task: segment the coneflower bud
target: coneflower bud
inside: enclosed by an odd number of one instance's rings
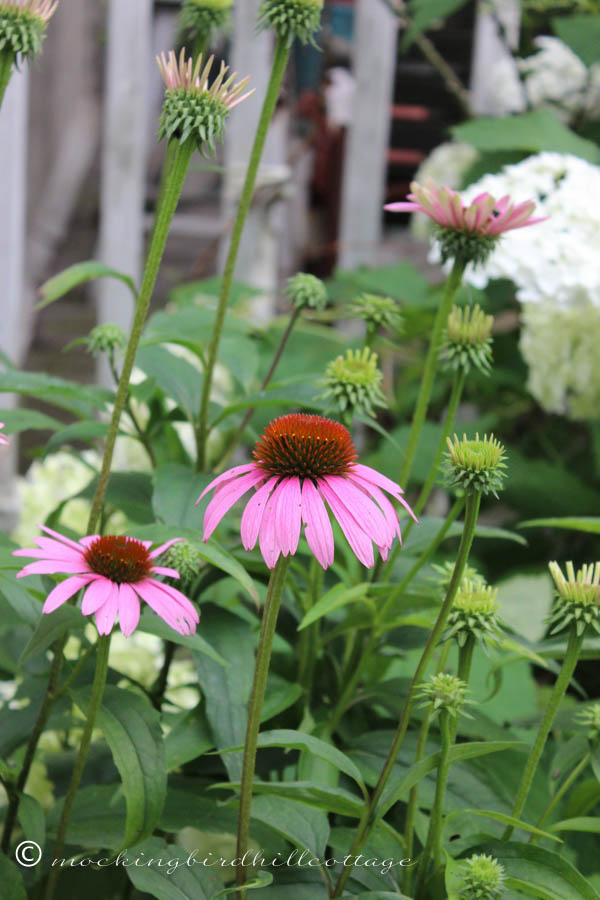
[[[463,883],[459,896],[463,900],[498,900],[505,891],[505,871],[503,866],[492,857],[482,854],[477,854],[470,857],[466,862],[462,874]]]
[[[448,318],[447,325],[440,350],[440,359],[443,364],[444,368],[456,371],[462,369],[467,375],[473,365],[483,374],[488,376],[491,372],[492,350],[491,330],[493,325],[493,316],[485,314],[477,304],[473,307],[460,307],[454,306]]]
[[[161,558],[161,564],[173,569],[179,573],[180,579],[177,583],[180,588],[184,593],[192,587],[198,577],[200,567],[203,561],[203,557],[199,550],[189,541],[181,541],[170,546]]]
[[[35,57],[40,51],[45,36],[47,25],[58,5],[58,0],[0,0],[0,54],[8,53],[15,61],[17,57],[24,59]]]
[[[446,673],[436,673],[418,687],[418,696],[426,701],[420,707],[426,707],[429,703],[433,703],[432,719],[440,710],[444,710],[455,718],[461,713],[469,717],[463,708],[465,704],[474,702],[466,699],[467,684],[456,676]]]
[[[186,38],[193,42],[197,39],[210,35],[213,29],[225,26],[229,22],[233,0],[185,0],[180,15],[180,27]]]
[[[300,273],[288,279],[285,292],[290,301],[296,308],[301,309],[308,307],[320,311],[324,310],[328,302],[328,294],[325,284],[318,278],[310,274],[304,273]]]
[[[103,353],[111,355],[124,349],[127,343],[127,337],[125,333],[117,324],[111,323],[104,323],[93,328],[88,337],[84,339],[87,349],[92,355],[98,356]]]
[[[397,334],[401,332],[403,319],[400,313],[397,301],[390,297],[364,293],[354,299],[349,306],[350,315],[365,321],[369,329],[376,330],[382,328]]]
[[[200,54],[195,64],[192,58],[186,58],[183,48],[178,59],[172,50],[168,57],[164,54],[157,58],[160,71],[166,86],[165,99],[160,123],[159,138],[175,139],[183,143],[189,139],[193,139],[201,152],[206,156],[206,147],[215,153],[215,142],[223,139],[226,119],[231,109],[248,97],[253,91],[244,93],[249,77],[234,85],[237,72],[226,77],[229,70],[223,62],[215,80],[209,85],[209,79],[214,60],[212,55],[206,62]]]
[[[448,485],[461,488],[468,494],[479,492],[484,494],[491,493],[497,498],[497,491],[501,489],[506,470],[504,446],[492,436],[485,435],[482,441],[477,433],[475,440],[468,440],[465,434],[461,440],[454,434],[454,442],[447,438],[448,451],[444,460]]]
[[[314,45],[313,35],[320,28],[321,16],[324,0],[263,0],[259,13],[259,25],[264,28],[273,28],[279,39],[284,41],[291,45],[296,36],[305,44],[309,42]]]
[[[588,730],[587,736],[590,743],[595,744],[600,743],[600,703],[595,703],[594,705],[578,712],[575,716],[577,723]]]
[[[384,407],[388,405],[381,389],[382,375],[377,366],[378,355],[371,352],[368,347],[361,350],[347,350],[345,356],[339,356],[327,365],[325,376],[327,388],[324,397],[333,396],[341,412],[364,414],[374,416],[374,406]]]
[[[566,579],[556,561],[549,563],[549,569],[557,589],[555,609],[548,623],[553,626],[550,634],[554,634],[568,627],[575,626],[577,634],[581,635],[589,626],[600,634],[600,562],[585,565],[575,572],[572,561],[566,564]]]
[[[486,643],[495,643],[499,635],[497,590],[486,585],[482,578],[473,580],[463,578],[449,614],[447,630],[442,637],[443,642],[454,637],[462,648],[471,635],[485,648]]]
[[[445,594],[451,582],[455,566],[454,562],[445,562],[440,565],[435,564],[431,567],[438,573],[438,578],[432,578],[442,594]],[[461,585],[467,581],[477,582],[485,585],[485,580],[476,569],[466,564],[463,571]]]

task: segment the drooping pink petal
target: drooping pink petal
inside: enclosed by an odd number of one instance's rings
[[[349,479],[355,482],[358,486],[369,493],[377,503],[381,509],[384,515],[389,528],[393,536],[397,535],[401,543],[401,534],[400,525],[396,511],[393,505],[380,488],[357,475],[349,475]]]
[[[250,488],[266,480],[267,476],[261,469],[255,468],[254,470],[231,483],[226,484],[215,494],[206,508],[203,525],[203,541],[208,540],[225,514]]]
[[[404,493],[402,487],[378,471],[368,466],[361,464],[355,464],[351,471],[357,474],[367,481],[377,485],[388,493],[397,498]]]
[[[275,486],[278,480],[278,476],[273,476],[255,492],[246,505],[242,516],[241,525],[241,536],[244,549],[248,551],[253,549],[257,540],[264,511],[267,500]]]
[[[163,554],[166,550],[174,544],[180,542],[184,540],[183,538],[174,538],[161,545],[153,551],[149,553],[149,557],[152,559],[156,558]]]
[[[41,551],[46,551],[49,555],[55,555],[61,558],[73,559],[78,556],[82,556],[84,552],[84,547],[80,547],[76,550],[51,538],[40,536],[35,538],[35,542]]]
[[[93,574],[85,574],[71,577],[57,585],[50,593],[46,599],[42,611],[45,615],[54,611],[69,599],[79,590],[90,582],[94,578]]]
[[[66,574],[81,574],[90,571],[87,563],[83,560],[77,563],[66,562],[59,560],[49,560],[45,559],[27,565],[15,575],[18,579],[29,575],[42,574],[55,574],[59,573]]]
[[[275,513],[275,526],[276,536],[283,555],[287,556],[296,552],[299,540],[301,528],[301,498],[300,479],[296,476],[283,479],[280,484]]]
[[[129,584],[124,583],[119,586],[118,604],[119,624],[121,630],[125,637],[129,637],[138,625],[140,614],[140,605],[138,597],[134,590]]]
[[[259,545],[262,556],[269,569],[273,569],[280,554],[280,548],[276,538],[275,519],[276,488],[267,501],[265,505],[259,532]]]
[[[180,591],[176,588],[170,585],[150,579],[145,580],[150,581],[155,588],[164,593],[170,598],[171,602],[179,606],[184,612],[187,618],[196,624],[199,622],[199,614],[196,608],[188,598]]]
[[[95,616],[96,626],[100,635],[106,635],[110,634],[115,624],[119,603],[119,586],[113,583],[109,594],[105,602],[96,612]]]
[[[196,503],[196,506],[204,496],[211,490],[222,484],[234,479],[241,475],[252,471],[257,468],[256,463],[246,463],[232,468],[223,473],[213,480],[209,484],[202,492]]]
[[[180,578],[180,573],[172,568],[166,567],[153,566],[152,573],[176,579]]]
[[[319,480],[318,488],[322,496],[327,502],[340,526],[351,548],[357,557],[367,568],[371,568],[374,564],[373,544],[370,538],[360,527],[349,511],[337,495],[324,480]]]
[[[81,553],[82,551],[80,544],[56,532],[44,525],[39,525],[40,529],[42,530],[64,544],[76,550]]]
[[[334,561],[334,539],[330,520],[324,503],[316,487],[310,479],[305,479],[303,483],[301,500],[302,504],[302,518],[305,524],[305,536],[311,550],[322,567],[326,570]]]
[[[412,213],[420,210],[420,203],[404,201],[402,202],[396,202],[384,205],[384,209],[387,211],[400,213],[407,212]]]
[[[354,481],[362,485],[364,489],[370,492],[372,488],[377,488],[376,484],[363,476],[355,473],[351,476]],[[407,511],[418,525],[418,519],[408,503],[402,495],[394,495],[394,497]]]
[[[113,584],[110,580],[101,576],[97,576],[89,585],[84,595],[81,610],[84,616],[92,615],[102,606],[103,606],[112,590]]]
[[[392,543],[394,535],[394,531],[390,533],[390,529],[382,512],[363,490],[350,480],[340,476],[326,476],[324,479],[328,485],[336,494],[355,519],[360,528],[378,545],[388,545]]]
[[[139,595],[169,626],[182,635],[187,636],[195,631],[195,625],[188,622],[181,607],[173,603],[165,593],[157,589],[157,582],[150,580],[144,580],[135,584],[135,590]]]

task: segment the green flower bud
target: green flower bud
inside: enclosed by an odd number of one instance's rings
[[[493,325],[493,317],[484,313],[477,303],[474,307],[460,307],[454,306],[448,318],[447,325],[440,350],[440,359],[444,368],[456,371],[462,369],[467,375],[473,365],[483,374],[488,376],[491,372],[492,350],[491,330]]]
[[[193,42],[197,39],[209,35],[216,28],[222,27],[228,24],[234,0],[185,0],[180,15],[180,26],[187,39]]]
[[[183,143],[189,139],[193,139],[204,156],[208,147],[214,155],[216,141],[223,141],[226,119],[231,109],[248,97],[251,92],[244,94],[249,77],[235,84],[236,72],[226,78],[229,69],[222,62],[218,77],[208,86],[214,57],[210,57],[206,63],[200,54],[195,64],[191,58],[185,59],[185,50],[182,50],[178,59],[172,50],[167,58],[164,53],[158,59],[159,68],[167,89],[159,129],[159,138],[175,139]]]
[[[187,541],[179,541],[168,548],[161,558],[161,564],[167,567],[172,568],[178,572],[180,576],[178,584],[184,593],[193,585],[198,576],[200,567],[203,562],[203,558],[197,548],[191,543]]]
[[[498,235],[485,234],[479,231],[464,231],[457,228],[438,225],[433,226],[433,235],[439,243],[442,262],[445,263],[450,260],[457,260],[465,264],[479,265],[485,263],[499,239]]]
[[[485,435],[482,441],[477,433],[475,440],[468,440],[465,434],[462,441],[454,434],[454,442],[447,438],[448,451],[444,460],[447,478],[449,485],[462,488],[468,495],[479,491],[484,494],[491,493],[497,498],[497,491],[501,489],[506,467],[504,460],[506,459],[503,445],[492,436]]]
[[[482,578],[472,580],[463,578],[449,614],[447,630],[442,637],[443,642],[454,637],[462,648],[471,635],[485,647],[487,643],[495,643],[499,634],[497,594],[497,590],[486,585]]]
[[[124,331],[117,325],[113,323],[104,323],[93,328],[88,337],[84,339],[88,351],[94,356],[98,356],[104,353],[111,355],[124,349],[127,344],[127,337]]]
[[[290,45],[297,36],[303,44],[310,43],[314,45],[313,35],[321,26],[321,14],[324,0],[263,0],[259,13],[259,25],[263,28],[273,28],[279,39],[285,41]]]
[[[327,388],[324,397],[333,396],[341,412],[353,412],[374,416],[374,406],[384,407],[388,405],[381,389],[382,375],[377,366],[378,355],[371,352],[367,347],[361,351],[346,350],[346,356],[339,356],[327,365],[325,376]]]
[[[505,891],[505,871],[503,866],[491,856],[475,854],[466,861],[462,875],[464,883],[459,894],[461,900],[498,900]]]
[[[287,281],[285,293],[295,307],[301,309],[308,307],[322,312],[328,304],[328,294],[325,284],[318,278],[310,274],[304,273],[298,273]]]
[[[468,715],[463,709],[465,703],[473,703],[466,699],[467,684],[456,676],[446,673],[436,673],[418,687],[418,696],[426,701],[420,707],[427,707],[431,701],[433,705],[432,719],[440,710],[445,710],[449,715],[456,717],[461,714]]]
[[[450,584],[453,574],[455,566],[454,562],[446,562],[440,565],[435,564],[431,567],[439,574],[437,578],[433,579],[439,588],[441,593],[445,594]],[[476,569],[466,564],[463,571],[461,585],[468,581],[477,581],[485,586],[485,579],[480,575]]]
[[[47,25],[58,5],[58,0],[0,0],[0,53],[8,53],[14,60],[19,56],[22,60],[38,56],[46,33]]]
[[[577,723],[588,730],[587,736],[590,743],[595,744],[600,743],[600,703],[595,703],[594,705],[578,712],[575,716]]]
[[[565,578],[558,563],[554,561],[548,565],[557,590],[555,608],[549,622],[553,627],[550,634],[554,634],[574,625],[579,636],[589,627],[600,633],[600,562],[585,565],[575,572],[572,561],[566,564],[567,577]]]
[[[401,332],[403,319],[399,311],[398,303],[393,298],[367,293],[363,293],[353,300],[349,307],[349,311],[351,315],[366,322],[369,328],[376,329],[382,328],[397,334]]]

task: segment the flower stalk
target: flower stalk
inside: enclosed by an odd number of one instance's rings
[[[380,814],[378,807],[404,739],[409,723],[417,689],[421,682],[443,632],[468,559],[475,532],[482,493],[475,491],[467,496],[465,504],[465,516],[463,530],[453,573],[441,608],[415,671],[409,687],[408,693],[389,753],[376,786],[368,801],[358,827],[349,854],[354,856],[361,851],[368,838],[371,831]],[[333,898],[341,897],[351,869],[345,866],[336,885]]]
[[[237,213],[223,274],[213,330],[208,348],[197,428],[197,445],[198,449],[197,470],[204,471],[206,461],[206,444],[209,432],[208,420],[210,396],[215,368],[228,304],[230,296],[243,230],[252,201],[257,176],[270,124],[273,116],[290,53],[290,47],[286,41],[277,38],[274,60],[269,82],[260,117]]]
[[[242,768],[236,854],[239,859],[243,858],[248,848],[253,784],[255,769],[258,737],[274,637],[286,576],[291,557],[280,556],[270,578],[263,613],[261,629],[257,652],[252,691],[250,699]],[[245,867],[241,864],[237,869],[236,877],[237,885],[241,887],[240,896],[241,900],[247,900],[245,887],[247,873]]]

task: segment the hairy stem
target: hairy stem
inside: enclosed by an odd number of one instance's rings
[[[563,797],[570,789],[591,762],[591,755],[588,751],[583,758],[564,781],[555,793],[550,802],[536,823],[536,827],[541,829],[554,809]],[[539,840],[541,836],[531,833],[529,842],[533,844]]]
[[[206,446],[209,429],[208,419],[210,395],[225,317],[232,287],[236,262],[240,246],[243,230],[253,197],[256,180],[269,128],[276,106],[290,51],[287,41],[277,38],[276,47],[272,70],[260,117],[237,213],[222,279],[215,320],[207,354],[197,432],[198,459],[197,464],[198,472],[205,468]]]

